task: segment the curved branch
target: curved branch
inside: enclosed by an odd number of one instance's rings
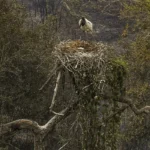
[[[27,129],[31,130],[36,133],[37,132],[41,131],[42,130],[41,126],[39,126],[37,122],[31,120],[25,119],[18,119],[20,120],[16,120],[6,124],[2,124],[0,127],[0,135],[8,134],[9,133],[17,131],[15,130]]]
[[[60,113],[56,115],[47,122],[43,127],[43,128],[47,129],[45,132],[45,137],[46,135],[46,134],[50,132],[53,128],[55,125],[58,125],[56,124],[67,117],[76,110],[77,110],[79,106],[78,103],[79,105],[79,100],[75,102],[71,105],[65,109],[60,112],[58,112]],[[63,114],[64,115],[59,115],[59,114]]]
[[[127,104],[133,112],[137,115],[145,113],[145,114],[149,114],[150,112],[150,106],[145,106],[139,109],[137,108],[133,102],[133,100],[127,97],[122,97],[118,99],[113,100],[121,103]],[[106,95],[102,95],[103,98],[106,99],[111,99],[111,97]]]
[[[143,113],[147,114],[150,113],[150,106],[145,106],[140,109],[138,109],[135,105],[134,103],[133,105],[133,100],[132,100],[128,98],[123,98],[118,100],[116,101],[118,101],[122,103],[123,103],[127,104],[136,115],[143,114]]]
[[[45,135],[51,131],[54,127],[58,123],[63,119],[64,119],[68,116],[75,110],[78,108],[79,101],[74,102],[72,105],[71,105],[65,109],[60,112],[60,114],[64,114],[63,116],[61,115],[56,115],[49,120],[45,125],[41,126],[36,122],[31,120],[25,119],[21,119],[13,121],[12,122],[0,125],[0,136],[7,134],[9,134],[18,130],[25,129],[31,130],[33,132],[37,134],[39,134],[43,135],[44,138],[45,136]]]

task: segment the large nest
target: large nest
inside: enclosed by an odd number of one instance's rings
[[[108,68],[110,60],[111,53],[111,49],[108,45],[101,43],[102,42],[96,43],[91,42],[76,40],[78,41],[68,41],[62,42],[55,47],[55,51],[53,53],[56,58],[58,64],[60,64],[64,67],[71,73],[72,73],[73,77],[74,78],[76,83],[75,84],[81,89],[90,84],[94,85],[95,88],[99,90],[102,88],[102,84],[105,82],[106,78],[106,72]]]
[[[99,42],[100,43],[95,43],[84,41],[76,40],[78,41],[68,41],[62,42],[55,47],[55,50],[53,54],[54,54],[56,58],[58,58],[62,65],[63,65],[67,68],[75,71],[84,70],[86,69],[87,70],[96,68],[101,70],[102,68],[102,63],[104,67],[104,65],[108,60],[108,53],[110,49],[111,48],[104,44]]]

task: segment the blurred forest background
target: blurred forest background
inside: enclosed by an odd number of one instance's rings
[[[150,0],[0,0],[0,125],[18,119],[26,118],[36,121],[41,125],[46,123],[53,115],[49,112],[49,108],[51,101],[55,84],[55,79],[51,80],[50,84],[41,91],[39,90],[50,74],[54,65],[54,59],[51,54],[56,44],[63,40],[68,40],[86,39],[84,33],[79,29],[78,20],[83,16],[89,19],[94,25],[94,32],[93,36],[89,35],[87,40],[98,42],[103,42],[114,47],[114,51],[118,58],[118,60],[125,68],[127,72],[125,83],[126,94],[130,97],[138,109],[150,104]],[[119,120],[115,117],[105,123],[101,137],[102,138],[101,149],[104,150],[150,150],[150,120],[149,115],[140,114],[136,115],[131,109],[127,108],[120,115]],[[46,140],[45,149],[48,150],[78,150],[84,149],[82,143],[82,133],[77,129],[81,127],[77,122],[79,114],[77,110],[66,119],[57,124],[53,132],[47,135]],[[33,134],[26,130],[20,130],[11,135],[0,137],[0,150],[33,150]],[[64,86],[60,86],[55,107],[58,112],[70,104],[70,99],[76,99],[76,94],[73,95],[74,88],[68,77]],[[103,114],[109,113],[107,104]],[[109,107],[115,107],[111,103]],[[90,148],[87,150],[95,150]]]

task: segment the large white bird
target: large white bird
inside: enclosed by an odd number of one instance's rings
[[[93,31],[93,23],[89,21],[89,20],[84,17],[82,17],[79,21],[79,26],[83,31],[92,33]]]

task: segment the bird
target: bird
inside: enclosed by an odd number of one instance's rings
[[[85,32],[87,32],[92,33],[93,31],[93,23],[84,17],[82,17],[79,21],[79,25],[80,29],[84,31]]]

